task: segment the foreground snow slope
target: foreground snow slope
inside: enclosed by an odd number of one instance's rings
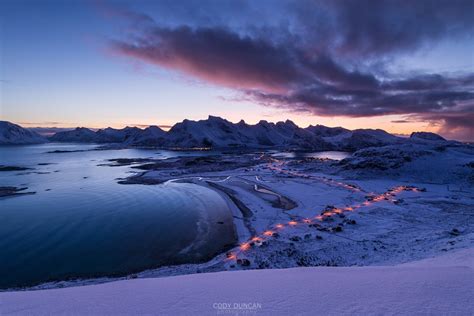
[[[243,315],[252,311],[259,315],[308,315],[355,314],[359,315],[382,314],[431,314],[470,315],[474,309],[474,269],[474,249],[466,249],[439,257],[402,265],[381,267],[339,267],[297,268],[281,270],[255,270],[187,275],[165,278],[128,280],[96,285],[71,288],[22,292],[0,293],[0,314],[91,314],[109,315],[114,314],[208,315]],[[224,305],[218,303],[227,303],[231,310],[223,310]],[[245,308],[244,302],[248,304],[246,311],[235,307]]]

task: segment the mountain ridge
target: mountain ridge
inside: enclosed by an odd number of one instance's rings
[[[0,121],[0,145],[5,145],[28,144],[34,144],[47,142],[47,139],[35,132],[12,123],[7,121]]]
[[[58,142],[105,143],[114,143],[126,146],[158,147],[171,149],[184,148],[236,148],[261,149],[282,148],[290,150],[337,150],[354,151],[364,148],[401,144],[407,142],[448,142],[443,138],[435,133],[415,132],[409,139],[393,135],[381,129],[361,129],[351,130],[340,127],[329,127],[322,125],[311,125],[305,128],[300,127],[290,120],[280,121],[275,123],[262,120],[255,124],[249,124],[242,120],[237,123],[233,123],[220,117],[210,115],[207,119],[197,121],[186,119],[173,125],[167,132],[156,126],[150,126],[144,129],[133,127],[127,127],[120,129],[116,129],[109,127],[95,131],[84,127],[78,127],[72,130],[58,132],[48,138],[49,141]]]

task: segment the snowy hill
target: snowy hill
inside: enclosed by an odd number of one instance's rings
[[[334,128],[321,125],[315,125],[317,126],[310,125],[310,126],[306,128],[306,130],[321,137],[332,137],[346,133],[350,133],[350,130],[340,127],[334,127]]]
[[[0,293],[0,311],[6,314],[76,315],[136,315],[140,314],[181,315],[243,315],[247,314],[266,315],[379,315],[386,314],[409,315],[471,315],[474,309],[473,296],[474,268],[474,249],[466,249],[435,258],[394,266],[342,267],[321,267],[223,272],[187,275],[161,278],[126,280],[102,284],[60,289]]]
[[[128,126],[122,129],[115,129],[111,128],[101,129],[96,132],[97,140],[97,142],[120,142],[118,143],[124,142],[130,138],[134,137],[141,132],[141,129],[134,127],[128,127]]]
[[[121,143],[126,141],[131,138],[135,137],[143,131],[139,128],[133,127],[126,127],[122,129],[107,128],[94,131],[87,128],[80,127],[73,130],[59,132],[50,137],[50,141],[61,142],[78,142],[89,143],[87,142],[96,143]]]
[[[445,141],[446,139],[437,134],[429,132],[413,132],[410,136],[410,138],[414,138],[428,140],[441,141]]]
[[[373,147],[361,149],[355,152],[349,157],[342,160],[337,164],[354,176],[354,171],[357,172],[358,177],[365,175],[385,177],[400,177],[414,181],[422,181],[432,183],[443,183],[472,184],[474,180],[474,146],[468,145],[453,141],[432,141],[407,139],[405,143],[380,147]]]
[[[34,132],[24,128],[18,125],[5,121],[0,121],[0,145],[25,144],[43,143],[48,141],[45,138]]]
[[[87,128],[79,127],[73,130],[67,131],[59,132],[50,137],[50,141],[59,142],[97,142],[98,138],[97,133]]]
[[[349,137],[341,138],[336,144],[339,149],[343,150],[352,151],[357,150],[362,148],[373,147],[378,147],[396,144],[401,143],[403,139],[388,133],[386,131],[379,129],[356,129],[358,130],[351,131]]]
[[[351,131],[341,127],[332,128],[320,125],[306,127],[306,130],[322,138],[326,142],[332,145],[334,150],[354,151],[360,149],[374,146],[378,147],[400,143],[404,140],[379,129],[358,129]]]
[[[138,129],[138,131],[132,135],[131,135],[124,140],[125,144],[131,145],[142,146],[161,146],[164,141],[166,136],[166,132],[156,126],[150,126],[142,130]]]

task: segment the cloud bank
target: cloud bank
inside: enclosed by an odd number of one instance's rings
[[[245,99],[269,106],[324,116],[362,117],[397,114],[406,116],[408,120],[422,120],[438,124],[443,134],[463,140],[474,140],[474,70],[468,69],[462,73],[437,74],[433,73],[396,73],[387,71],[388,66],[400,57],[448,38],[463,41],[472,41],[474,32],[474,1],[343,1],[272,1],[268,2],[226,1],[192,2],[178,9],[169,2],[160,2],[156,10],[171,18],[139,14],[121,14],[133,17],[133,33],[127,37],[111,41],[112,48],[120,54],[194,77],[206,82],[235,89]]]

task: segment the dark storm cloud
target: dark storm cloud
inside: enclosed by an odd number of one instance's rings
[[[193,29],[185,26],[174,29],[156,27],[143,38],[136,42],[115,42],[114,47],[123,53],[168,68],[175,69],[214,83],[239,88],[254,88],[277,89],[285,88],[293,82],[300,82],[305,80],[306,70],[302,69],[298,63],[296,52],[282,47],[276,47],[264,40],[247,37],[242,37],[226,29],[208,28]]]
[[[406,123],[410,123],[413,121],[409,120],[404,119],[400,120],[392,120],[391,123],[402,124]]]
[[[241,12],[234,13],[229,10],[241,2],[227,2],[226,6],[218,5],[213,1],[202,4],[194,17],[182,16],[179,10],[173,20],[164,21],[139,14],[129,14],[135,25],[138,19],[145,22],[131,38],[112,41],[113,48],[120,53],[162,67],[175,70],[213,84],[229,87],[241,92],[244,98],[270,106],[329,116],[338,115],[356,117],[398,114],[415,116],[420,119],[442,122],[444,128],[471,131],[469,123],[473,121],[463,119],[463,114],[470,118],[474,101],[474,73],[454,74],[397,74],[386,72],[385,67],[390,61],[407,52],[422,48],[446,37],[472,40],[474,25],[472,17],[474,10],[474,1],[343,1],[302,1],[260,2],[254,5],[242,0]],[[268,8],[267,12],[262,11],[261,19],[245,19],[256,16],[261,8]],[[208,18],[213,14],[220,14],[215,22]],[[191,7],[197,4],[191,1]]]
[[[362,0],[336,0],[323,2],[333,26],[331,36],[337,37],[334,46],[339,52],[361,56],[382,55],[395,53],[406,50],[416,49],[428,42],[448,36],[458,37],[467,35],[473,32],[474,1],[458,0],[451,1],[443,0],[426,1],[422,0],[414,1],[398,0],[384,1]],[[312,26],[311,11],[301,14],[306,17],[304,23]],[[320,4],[315,4],[314,9],[318,8]],[[303,5],[299,12],[305,9]],[[298,1],[293,4],[298,6]]]
[[[458,107],[447,110],[436,112],[417,114],[413,115],[413,118],[429,122],[434,125],[440,126],[439,132],[449,138],[470,141],[474,141],[474,104],[470,103],[462,104]]]

